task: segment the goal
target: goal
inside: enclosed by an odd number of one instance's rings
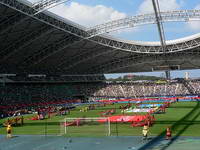
[[[89,136],[87,137],[94,136],[110,136],[111,131],[110,130],[110,122],[109,118],[97,117],[99,118],[66,118],[60,121],[60,133],[61,135],[72,136]]]

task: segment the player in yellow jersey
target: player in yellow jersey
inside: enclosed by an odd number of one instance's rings
[[[149,126],[146,124],[145,124],[142,131],[143,136],[143,140],[147,140],[149,130]]]
[[[8,124],[6,129],[7,133],[7,138],[11,138],[12,136],[12,128],[11,124]]]

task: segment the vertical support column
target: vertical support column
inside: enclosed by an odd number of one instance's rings
[[[165,39],[164,28],[162,22],[162,18],[160,12],[159,4],[157,0],[152,0],[153,7],[156,19],[157,26],[159,34],[161,45],[163,49],[163,52],[167,51],[165,49],[166,43]]]
[[[166,72],[165,70],[166,79],[169,80],[171,79],[170,71],[168,69]]]
[[[111,133],[110,120],[108,116],[108,136],[112,135],[111,134]]]
[[[64,125],[65,129],[64,133],[67,134],[67,125],[66,127],[67,118],[65,118],[64,121]]]

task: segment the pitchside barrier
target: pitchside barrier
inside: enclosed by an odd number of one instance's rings
[[[98,117],[96,118],[66,118],[60,121],[60,135],[73,136],[109,136],[111,135],[111,129],[110,122],[109,118],[102,117]],[[105,120],[105,122],[101,122],[100,120]]]
[[[106,100],[108,99],[101,100],[97,100],[97,102],[108,103],[120,103],[127,102],[125,103],[129,102],[133,103],[142,102],[161,102],[176,101],[177,97],[179,100],[180,101],[193,101],[200,100],[200,97],[196,95],[192,96],[177,96],[173,97],[175,96],[158,97],[150,98],[152,97],[146,98],[134,98],[122,99]]]
[[[23,125],[19,124],[13,124],[12,127],[13,131],[13,135],[60,135],[60,122],[56,120],[47,119],[41,120],[35,120],[29,121],[25,119],[24,118],[24,123]],[[3,123],[3,127],[0,131],[0,134],[6,134],[6,125],[5,127]],[[10,119],[11,121],[11,118]]]

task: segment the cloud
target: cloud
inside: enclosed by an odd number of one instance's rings
[[[27,0],[31,2],[31,3],[35,3],[40,1],[42,0]]]
[[[64,4],[64,3],[50,9],[48,10],[58,15],[71,21],[87,27],[91,27],[96,25],[111,21],[111,20],[115,20],[119,19],[124,18],[127,16],[126,13],[120,12],[111,7],[109,7],[102,5],[91,6],[78,3],[79,2],[73,2],[73,1],[70,3],[68,2]],[[129,32],[135,30],[133,29],[123,29],[125,30],[121,30],[110,32],[111,35],[118,35],[122,33],[122,31],[125,32]],[[40,1],[38,0],[30,0],[28,1],[35,2]]]
[[[180,9],[180,8],[183,4],[183,1],[181,0],[178,4],[177,0],[159,0],[160,8],[161,11],[166,11]],[[144,0],[139,7],[138,12],[140,14],[152,13],[154,12],[152,2],[152,0]]]
[[[58,15],[68,19],[79,24],[89,27],[92,26],[113,20],[120,19],[126,17],[126,14],[118,11],[110,7],[107,7],[103,5],[98,5],[94,6],[84,5],[76,2],[72,2],[68,5],[64,4],[62,4],[51,9],[49,10],[52,12]]]
[[[200,29],[200,21],[190,21],[192,22],[188,22],[187,25],[189,28],[190,29],[193,31],[199,31]],[[193,9],[198,9],[199,11],[200,7],[200,4],[198,5]]]

